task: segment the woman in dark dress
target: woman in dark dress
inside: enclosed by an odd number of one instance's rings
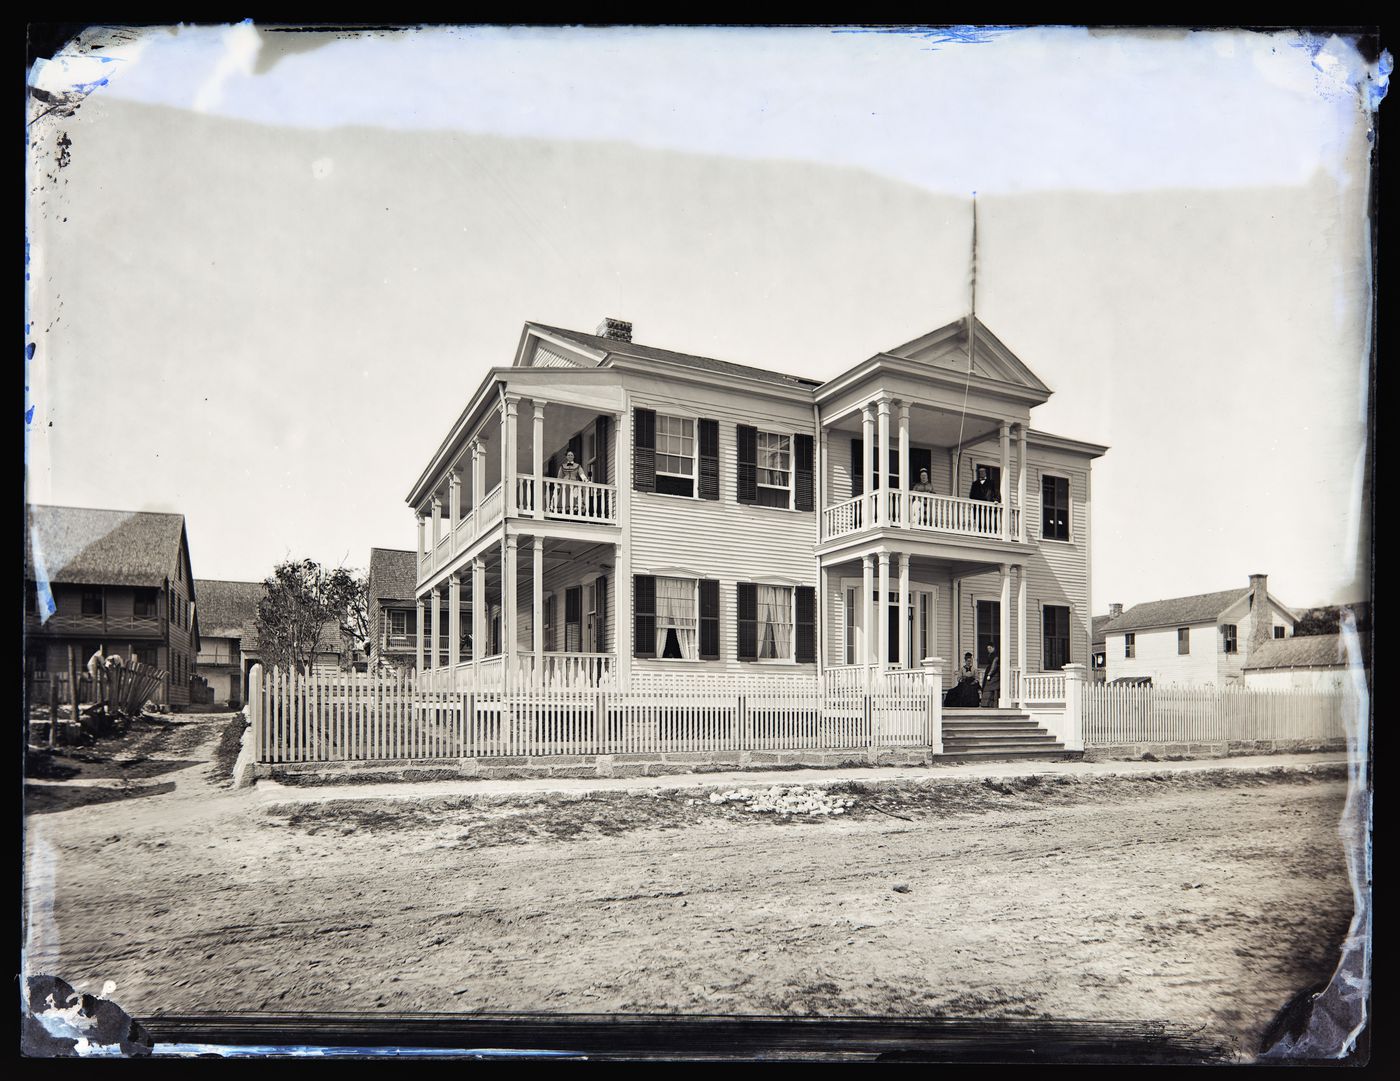
[[[950,689],[945,696],[945,708],[976,708],[980,703],[980,692],[976,667],[973,663],[973,654],[969,652],[964,654],[963,665],[959,671],[957,684]]]

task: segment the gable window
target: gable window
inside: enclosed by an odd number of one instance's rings
[[[135,616],[153,617],[157,615],[158,599],[157,591],[153,589],[138,589],[134,593],[133,611]]]
[[[688,496],[694,495],[695,461],[695,423],[692,419],[657,414],[655,421],[656,452],[655,456],[656,492]]]
[[[101,615],[103,611],[103,594],[101,588],[83,588],[81,599],[81,614],[86,615]]]
[[[1061,670],[1070,660],[1070,610],[1067,606],[1045,605],[1042,609],[1043,637],[1042,665],[1045,671]]]
[[[1273,629],[1273,637],[1276,639],[1281,639],[1285,637],[1286,632],[1286,628],[1279,626],[1275,626]]]
[[[1177,643],[1178,655],[1189,655],[1190,651],[1190,632],[1189,627],[1182,627],[1177,629]]]
[[[1042,475],[1042,538],[1047,539],[1065,541],[1070,540],[1069,494],[1069,483],[1067,478],[1048,475]]]
[[[767,506],[786,507],[790,505],[791,471],[791,435],[759,431],[756,436],[758,503]]]
[[[1124,654],[1125,658],[1131,659],[1135,657],[1135,633],[1131,632],[1127,632],[1124,636]]]
[[[1223,638],[1223,649],[1225,654],[1233,654],[1238,652],[1238,638],[1237,625],[1230,624],[1221,626]]]
[[[697,611],[698,607],[695,579],[656,578],[655,655],[662,658],[693,660],[698,658],[697,630],[698,626]]]

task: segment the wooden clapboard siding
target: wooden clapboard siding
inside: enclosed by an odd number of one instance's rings
[[[833,432],[828,435],[826,472],[827,490],[823,497],[826,507],[853,497],[853,490],[851,441],[862,436],[847,432]],[[911,432],[911,450],[922,449],[928,451],[930,462],[930,481],[936,493],[942,495],[966,495],[965,491],[953,491],[951,483],[951,464],[947,448],[934,446],[921,442]],[[896,428],[891,434],[891,446],[898,451],[898,433]],[[918,479],[915,473],[907,484],[910,489]],[[913,469],[911,452],[911,474]]]
[[[825,625],[825,640],[831,648],[823,654],[825,664],[837,666],[846,664],[845,590],[850,580],[857,584],[857,602],[860,603],[861,570],[858,560],[829,570],[830,587],[828,592]],[[910,592],[935,590],[932,642],[934,655],[943,658],[945,674],[952,661],[953,638],[951,625],[952,609],[951,589],[947,577],[938,571],[928,572],[920,571],[916,566],[910,574]],[[892,589],[897,589],[898,575],[892,572]],[[864,658],[857,656],[855,663],[862,663]]]
[[[537,344],[533,355],[531,367],[590,367],[594,365],[572,356],[552,345],[541,342]]]

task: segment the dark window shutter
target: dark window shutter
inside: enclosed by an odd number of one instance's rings
[[[556,477],[557,473],[558,464],[556,455],[551,455],[546,464],[545,468],[547,477],[552,478]]]
[[[737,429],[737,481],[736,498],[740,504],[753,504],[757,502],[756,460],[757,452],[757,429],[749,426],[739,425]]]
[[[582,600],[582,587],[575,586],[566,588],[565,593],[565,621],[569,624],[577,624],[581,622]]]
[[[739,660],[757,660],[757,615],[756,584],[741,582],[737,584],[737,616],[738,648],[737,655]]]
[[[702,419],[698,422],[698,495],[700,499],[719,500],[719,447],[718,422],[714,420]]]
[[[634,576],[634,657],[644,658],[655,656],[655,621],[656,589],[654,576]]]
[[[814,452],[813,437],[805,434],[796,434],[793,441],[794,489],[795,510],[810,511],[814,509]]]
[[[633,455],[633,486],[635,490],[647,492],[655,491],[656,484],[655,461],[655,425],[656,415],[654,411],[638,408],[634,412]]]
[[[797,587],[795,596],[796,604],[796,627],[795,660],[799,663],[815,663],[817,646],[816,631],[816,599],[814,587]]]
[[[921,469],[928,471],[930,476],[930,484],[932,480],[932,470],[931,463],[932,453],[929,448],[910,447],[910,475],[908,487],[912,490],[913,486],[919,482]]]
[[[700,579],[699,584],[699,655],[701,659],[720,659],[720,615],[719,582],[713,579]]]
[[[593,475],[590,479],[597,483],[604,484],[608,483],[608,452],[610,433],[611,417],[604,415],[599,415],[595,424],[596,462]]]
[[[581,432],[571,437],[568,446],[568,450],[573,453],[576,462],[582,465],[583,443],[583,436]]]
[[[862,495],[864,491],[864,475],[863,440],[854,438],[851,441],[851,468],[850,472],[852,491],[852,497]]]
[[[891,447],[888,455],[889,479],[889,488],[896,489],[900,488],[899,464],[899,452],[897,447]]]
[[[594,589],[595,625],[594,632],[594,651],[602,653],[607,652],[607,628],[608,590],[609,582],[607,576],[600,576],[595,580]]]

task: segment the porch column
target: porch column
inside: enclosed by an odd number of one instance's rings
[[[451,683],[455,690],[457,680],[457,667],[460,662],[460,639],[461,635],[460,618],[461,599],[459,574],[454,571],[448,578],[448,663]]]
[[[488,607],[485,596],[485,562],[480,558],[472,559],[471,610],[472,628],[471,649],[474,668],[479,667],[480,662],[489,650],[489,644],[486,626]]]
[[[1027,507],[1027,479],[1026,474],[1028,458],[1028,444],[1027,425],[1023,423],[1018,425],[1018,449],[1019,453],[1018,474],[1018,489],[1017,504],[1020,509],[1020,529],[1016,539],[1022,542],[1027,540],[1029,531]]]
[[[998,699],[998,708],[1009,708],[1009,660],[1007,656],[1011,634],[1010,613],[1010,564],[1000,564],[999,630],[999,651],[1001,655],[998,662],[999,674]]]
[[[435,493],[431,501],[431,537],[432,545],[430,551],[435,554],[437,545],[441,537],[441,517],[442,505],[440,500]]]
[[[517,417],[519,400],[518,396],[506,395],[502,420],[502,465],[503,509],[505,518],[517,515],[517,496],[515,483],[517,454]]]
[[[883,672],[888,666],[889,638],[888,615],[888,597],[890,581],[890,552],[882,550],[878,555],[878,588],[876,621],[878,630],[878,653],[877,670]]]
[[[533,508],[534,518],[544,518],[543,448],[544,428],[544,402],[538,399],[533,401],[532,470],[534,477]]]
[[[423,600],[420,596],[416,601],[416,631],[415,635],[416,657],[415,673],[422,673],[425,668],[425,642],[424,638],[425,630],[425,606]]]
[[[818,631],[817,636],[818,646],[816,656],[817,674],[820,682],[826,663],[825,656],[829,648],[827,631],[828,625],[827,615],[829,603],[830,578],[829,569],[822,563],[819,567],[819,580],[816,613]]]
[[[1011,540],[1010,483],[1010,424],[1003,420],[1000,424],[1000,465],[1001,535],[1003,540]],[[1003,662],[1003,672],[1006,667]]]
[[[873,464],[875,451],[874,442],[874,414],[872,405],[868,404],[862,407],[862,437],[864,474],[861,484],[861,491],[868,494],[867,504],[870,509],[863,524],[872,525],[878,522],[878,500],[873,486],[874,480]]]
[[[960,580],[954,575],[949,575],[949,594],[951,614],[951,650],[953,655],[952,660],[960,668],[963,661],[960,629],[961,619],[961,599]],[[974,664],[977,662],[974,656]]]
[[[900,523],[907,528],[911,523],[909,491],[913,488],[910,472],[910,433],[909,429],[910,405],[906,400],[899,403],[899,466],[900,486],[899,505]]]
[[[950,485],[949,496],[960,497],[958,473],[958,448],[949,448],[948,452],[950,473]],[[961,665],[961,658],[956,658],[958,664]]]
[[[518,538],[512,534],[506,536],[503,543],[501,623],[502,653],[504,657],[507,670],[511,668],[517,650],[515,638],[516,624],[517,577],[516,572]]]
[[[613,613],[614,623],[612,647],[616,657],[616,676],[619,689],[625,691],[629,689],[633,652],[633,582],[631,562],[631,545],[629,539],[615,544]],[[632,494],[632,414],[629,408],[614,415],[616,455],[616,491],[618,520],[624,529],[624,537],[629,537]]]
[[[899,647],[900,667],[912,668],[912,659],[909,622],[912,611],[910,592],[910,555],[906,553],[899,553]]]
[[[1025,678],[1028,670],[1027,655],[1027,590],[1026,565],[1022,564],[1018,566],[1017,623],[1017,654],[1016,663],[1020,673],[1017,691],[1017,705],[1023,704],[1025,693]]]
[[[883,397],[878,400],[878,448],[876,468],[880,481],[880,498],[876,500],[879,506],[876,521],[882,526],[889,524],[891,501],[884,496],[888,486],[888,462],[890,446],[889,437],[890,400]]]
[[[461,518],[461,480],[458,468],[455,464],[449,474],[449,497],[447,527],[447,535],[452,536]],[[455,548],[455,544],[449,546],[450,551]]]
[[[420,581],[424,575],[425,551],[424,543],[425,539],[425,519],[421,511],[415,510],[415,517],[417,533],[418,576]]]
[[[861,653],[861,659],[867,683],[870,672],[875,662],[874,595],[874,572],[875,556],[870,554],[862,557],[863,587],[863,637]]]
[[[828,430],[820,422],[819,410],[814,407],[817,417],[816,463],[814,473],[816,489],[815,500],[817,511],[817,538],[818,544],[823,539],[822,530],[823,511],[828,500],[829,484],[827,473],[829,458]],[[819,654],[818,666],[819,674],[822,667]]]
[[[534,657],[533,665],[536,677],[542,677],[544,670],[544,599],[543,566],[544,540],[540,537],[534,537],[532,544],[533,566],[533,581],[532,646]]]
[[[474,515],[474,523],[473,536],[479,534],[482,528],[480,520],[476,517],[475,512],[480,506],[484,495],[484,448],[480,441],[474,440],[471,445],[472,458],[471,467],[472,471],[471,479],[472,504]]]
[[[428,670],[432,671],[438,668],[440,652],[439,638],[440,634],[440,594],[438,586],[433,586],[431,593],[431,637],[429,643],[429,657]]]

